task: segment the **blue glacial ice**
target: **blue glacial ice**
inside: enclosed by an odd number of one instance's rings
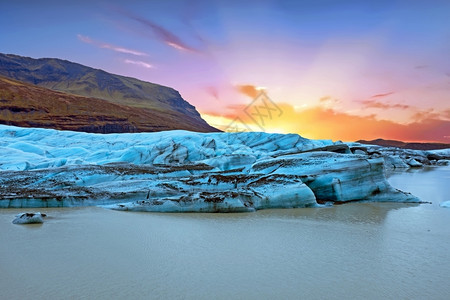
[[[443,201],[445,202],[441,202],[440,205],[441,207],[446,208],[450,208],[450,201]]]
[[[310,140],[295,134],[272,134],[260,132],[225,133],[198,133],[178,130],[152,133],[100,134],[17,127],[0,125],[0,207],[57,207],[91,205],[102,205],[119,210],[179,212],[195,211],[210,212],[237,212],[271,208],[309,207],[324,203],[342,203],[352,201],[374,201],[421,202],[418,198],[389,186],[384,174],[385,168],[400,167],[410,167],[414,158],[414,167],[429,162],[431,157],[444,163],[450,156],[449,151],[411,151],[327,140]]]

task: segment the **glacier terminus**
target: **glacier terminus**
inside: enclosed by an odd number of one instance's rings
[[[148,133],[99,134],[46,129],[27,128],[0,125],[0,208],[13,208],[71,207],[75,206],[98,205],[117,210],[164,212],[246,212],[270,208],[313,207],[328,204],[358,201],[407,202],[421,203],[420,199],[411,194],[392,187],[386,180],[385,171],[392,168],[412,168],[424,165],[439,165],[448,164],[450,153],[449,149],[428,151],[410,150],[359,144],[307,139],[295,134],[273,134],[261,132],[223,133],[199,133],[179,130]]]

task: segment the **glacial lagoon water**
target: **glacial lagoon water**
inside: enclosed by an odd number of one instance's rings
[[[393,173],[389,179],[393,186],[410,192],[433,204],[359,203],[323,208],[284,209],[235,214],[169,214],[118,212],[95,207],[39,210],[50,215],[43,225],[15,225],[11,223],[15,215],[24,209],[0,209],[0,299],[301,299],[450,299],[450,209],[439,207],[439,203],[450,200],[450,167],[443,167],[406,173]]]

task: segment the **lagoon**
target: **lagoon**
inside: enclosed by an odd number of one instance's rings
[[[3,299],[39,298],[52,299],[245,299],[381,299],[448,299],[450,292],[450,209],[439,207],[439,203],[450,200],[450,167],[439,167],[410,172],[393,172],[388,179],[393,186],[409,192],[433,204],[354,203],[326,208],[312,208],[265,210],[254,213],[204,214],[192,213],[186,214],[121,212],[95,207],[39,209],[50,216],[42,225],[15,225],[10,222],[22,209],[0,209],[0,288]]]

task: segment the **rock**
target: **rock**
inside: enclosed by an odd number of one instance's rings
[[[11,222],[14,224],[30,224],[43,223],[43,218],[46,217],[46,214],[42,214],[39,212],[35,212],[37,213],[23,213],[16,215],[15,219]]]

